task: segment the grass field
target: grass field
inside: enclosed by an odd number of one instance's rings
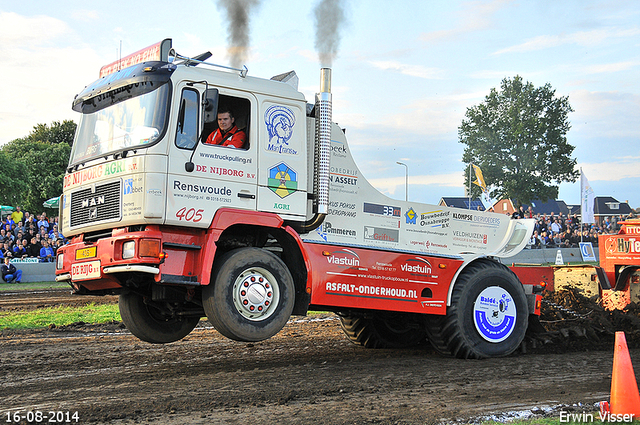
[[[57,327],[79,322],[91,324],[107,323],[113,321],[121,321],[117,304],[104,304],[96,305],[92,303],[81,307],[50,307],[27,311],[22,311],[0,312],[0,329],[31,329],[44,328],[54,325]]]
[[[36,310],[14,311],[0,311],[0,330],[15,329],[29,329],[46,328],[53,324],[57,327],[79,322],[84,322],[90,324],[97,324],[121,320],[117,304],[96,305],[92,303],[85,306],[77,307],[62,306],[41,308]],[[10,284],[4,283],[0,284],[0,291],[28,291],[53,288],[66,289],[70,288],[67,283],[49,282],[32,282],[30,283]]]
[[[32,290],[37,289],[59,288],[63,289],[70,288],[69,284],[62,282],[57,282],[53,281],[51,282],[34,282],[14,284],[0,283],[0,291]]]

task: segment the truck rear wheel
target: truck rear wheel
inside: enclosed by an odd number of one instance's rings
[[[206,314],[213,326],[223,335],[235,340],[251,342],[267,339],[279,332],[287,322],[293,310],[295,293],[293,279],[288,269],[281,259],[270,252],[257,248],[241,248],[225,254],[218,262],[214,271],[215,283],[203,288],[203,306]]]
[[[158,308],[150,304],[144,303],[144,296],[134,293],[121,293],[119,297],[119,309],[123,322],[132,334],[142,340],[151,343],[168,343],[177,341],[188,335],[195,327],[199,321],[199,317],[177,317],[164,313]]]
[[[341,313],[340,317],[342,329],[350,340],[355,344],[364,346],[366,348],[407,348],[416,346],[425,340],[425,333],[423,327],[415,321],[411,320],[409,316],[405,315],[376,315],[372,317],[359,317]]]
[[[427,327],[435,347],[440,350],[445,346],[456,358],[481,358],[507,356],[516,350],[524,338],[528,324],[529,313],[524,289],[515,274],[505,267],[490,261],[480,261],[469,266],[460,276],[453,290],[451,304],[448,308],[446,316],[442,318],[433,318]]]

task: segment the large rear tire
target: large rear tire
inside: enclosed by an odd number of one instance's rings
[[[453,290],[451,303],[444,318],[430,318],[427,327],[434,346],[440,351],[446,347],[452,355],[459,358],[472,359],[507,356],[515,351],[524,339],[528,324],[529,311],[524,290],[516,275],[507,268],[493,261],[479,261],[467,267],[460,276]]]
[[[366,348],[408,348],[416,346],[425,341],[425,334],[424,329],[419,322],[414,320],[409,315],[387,315],[379,314],[368,317],[364,317],[345,314],[341,314],[340,317],[342,329],[353,344],[361,345]]]
[[[129,292],[130,293],[121,293],[119,297],[119,309],[122,320],[132,334],[142,340],[151,343],[168,343],[177,341],[188,335],[195,327],[199,321],[199,317],[177,317],[166,314],[156,307],[150,304],[145,303],[143,296],[138,294]]]
[[[210,322],[222,334],[234,340],[252,342],[267,339],[279,332],[290,318],[294,305],[295,290],[292,276],[283,261],[271,252],[257,248],[242,248],[231,251],[220,258],[214,271],[215,283],[203,288],[203,307]]]

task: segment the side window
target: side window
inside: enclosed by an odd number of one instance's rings
[[[247,150],[250,145],[249,137],[251,102],[247,99],[225,95],[219,95],[218,106],[215,123],[205,124],[203,140],[209,145],[214,145],[222,147],[242,149]]]
[[[176,146],[185,149],[193,149],[197,142],[198,128],[198,92],[191,89],[184,89],[182,95],[180,105],[177,127],[176,138]]]

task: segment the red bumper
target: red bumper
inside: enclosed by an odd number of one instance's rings
[[[57,250],[58,257],[56,273],[56,281],[68,281],[77,289],[82,286],[89,290],[96,290],[122,287],[119,277],[128,272],[135,272],[148,273],[157,280],[159,273],[159,268],[164,259],[162,251],[162,233],[157,230],[148,230],[136,232],[127,232],[123,229],[117,229],[112,232],[112,237],[102,238],[95,242],[85,241],[82,235],[71,240],[71,242]]]

